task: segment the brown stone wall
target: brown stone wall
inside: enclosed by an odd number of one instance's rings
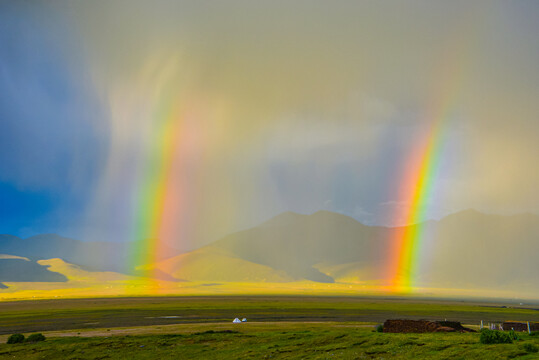
[[[516,331],[528,331],[527,324],[526,322],[519,322],[507,321],[502,324],[504,330],[509,330],[513,329]],[[530,330],[533,331],[539,331],[539,323],[535,322],[530,322]]]
[[[440,326],[434,322],[423,320],[385,320],[383,327],[383,331],[390,333],[417,333],[434,332]]]
[[[452,332],[456,331],[465,332],[475,331],[464,327],[463,327],[460,322],[448,321],[436,321],[436,322],[424,320],[405,320],[398,319],[394,320],[385,320],[382,331],[390,333],[414,333],[437,332]]]

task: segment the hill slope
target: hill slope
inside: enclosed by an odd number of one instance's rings
[[[42,260],[37,261],[40,265],[47,266],[50,270],[63,275],[67,281],[85,282],[92,283],[103,283],[113,281],[127,281],[134,278],[131,276],[113,272],[105,272],[87,271],[76,265],[68,263],[61,259],[55,258],[54,259]]]
[[[208,246],[203,248],[162,261],[152,266],[158,269],[173,276],[177,279],[181,279],[191,281],[222,281],[245,282],[281,282],[293,280],[285,272],[276,270],[264,265],[254,263],[240,258],[218,248]]]
[[[316,264],[323,262],[331,264],[340,264],[354,262],[367,265],[374,261],[380,261],[383,257],[383,249],[380,245],[380,232],[382,228],[366,226],[347,216],[326,211],[320,211],[310,215],[302,215],[291,213],[285,213],[257,227],[230,235],[212,244],[213,247],[225,250],[243,259],[284,271],[295,279],[305,279],[321,282],[334,282],[333,278],[315,268]]]
[[[264,278],[252,264],[262,266],[266,274],[271,269],[279,274],[279,281],[301,280],[305,279],[320,282],[383,283],[387,272],[389,254],[396,236],[403,228],[372,227],[364,225],[345,215],[324,211],[309,215],[284,213],[256,227],[229,235],[203,248],[179,256],[156,265],[161,270],[188,280],[193,279],[212,281],[238,281],[238,272],[243,273],[246,281],[260,281]],[[416,286],[460,287],[539,287],[539,264],[535,258],[539,251],[539,217],[531,214],[512,216],[489,215],[470,210],[451,215],[439,221],[430,221],[423,224],[423,235],[420,257],[420,272]],[[239,268],[234,264],[240,260],[246,261],[251,265],[233,274],[228,268]],[[223,266],[212,266],[219,263]]]
[[[324,283],[337,282],[351,284],[382,285],[386,282],[388,262],[397,235],[406,229],[366,226],[347,216],[321,210],[311,215],[284,213],[250,229],[231,234],[202,248],[141,267],[156,269],[162,280],[181,280],[201,282],[285,282],[309,280]],[[422,224],[422,238],[418,262],[420,271],[414,285],[422,287],[517,289],[539,289],[539,263],[536,258],[539,251],[539,216],[528,214],[509,216],[490,215],[468,210],[451,215],[438,221],[430,221]],[[67,279],[90,279],[96,286],[99,282],[115,281],[117,274],[110,273],[124,262],[129,253],[122,244],[86,243],[53,235],[44,235],[23,240],[14,236],[1,235],[0,240],[0,253],[9,254],[0,256],[0,282],[14,281],[11,273],[24,274],[22,270],[10,270],[7,264],[30,267],[46,278],[33,277],[34,281],[63,281]],[[63,258],[52,261],[35,263],[36,259],[44,260],[48,258]],[[51,279],[56,269],[62,278]],[[94,272],[88,272],[88,268],[100,270],[101,275]],[[50,265],[50,269],[42,268],[44,264]]]
[[[427,236],[424,244],[423,257],[427,260],[424,267],[425,271],[422,277],[423,283],[436,283],[445,285],[478,286],[498,287],[502,288],[520,283],[522,287],[529,286],[539,288],[539,263],[537,257],[539,253],[539,217],[531,214],[525,214],[510,216],[490,215],[471,210],[467,210],[446,217],[429,227],[426,232]]]
[[[52,270],[42,264],[39,264],[26,258],[2,254],[0,257],[0,282],[64,282],[68,279],[63,275]]]

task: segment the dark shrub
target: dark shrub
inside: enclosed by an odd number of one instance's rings
[[[512,339],[510,335],[501,331],[484,329],[481,332],[480,339],[480,343],[485,344],[493,344],[512,343]]]
[[[27,339],[26,338],[26,342],[34,342],[45,341],[45,337],[43,334],[39,333],[37,333],[29,335]]]
[[[7,343],[8,344],[12,344],[25,342],[24,341],[25,338],[23,334],[13,334],[8,338]]]
[[[535,345],[531,343],[525,343],[523,346],[524,350],[530,353],[537,353],[539,350],[539,348]]]
[[[518,335],[514,330],[510,330],[508,333],[511,339],[513,340],[517,340],[517,341],[519,340],[519,336]]]
[[[379,324],[375,327],[376,332],[383,332],[383,325]]]

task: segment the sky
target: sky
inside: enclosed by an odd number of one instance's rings
[[[167,238],[168,244],[187,251],[229,233],[253,226],[286,210],[305,214],[324,209],[350,215],[364,224],[394,226],[408,223],[401,210],[410,206],[401,188],[415,146],[424,139],[433,123],[440,124],[435,171],[428,177],[433,187],[419,221],[438,218],[468,208],[496,214],[539,213],[539,40],[538,1],[265,1],[97,1],[0,1],[0,232],[23,236],[52,232],[84,240],[126,241],[155,236]]]

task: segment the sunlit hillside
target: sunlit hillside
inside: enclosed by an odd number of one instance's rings
[[[246,260],[241,258],[234,254],[222,249],[211,246],[209,246],[171,258],[161,262],[148,266],[148,268],[157,268],[163,272],[171,275],[177,279],[192,281],[213,281],[236,282],[288,282],[294,280],[286,272],[274,269],[268,266]]]
[[[59,258],[47,259],[54,251],[53,242],[46,244],[48,237],[40,237],[49,251],[41,258],[33,253],[38,262],[20,256],[5,254],[0,257],[1,279],[7,289],[1,290],[2,294],[9,297],[46,296],[57,294],[83,296],[94,294],[125,295],[129,294],[256,293],[297,293],[310,292],[354,294],[363,293],[391,294],[392,290],[384,276],[393,233],[400,228],[374,227],[364,225],[349,217],[326,211],[307,215],[284,213],[253,228],[229,235],[207,246],[151,264],[139,265],[123,273],[118,272],[90,270]],[[539,251],[536,239],[539,235],[539,217],[529,214],[510,216],[489,215],[470,210],[451,215],[439,221],[425,224],[426,251],[422,256],[420,280],[410,294],[476,294],[495,294],[508,297],[536,297],[538,265],[533,258]],[[514,247],[511,240],[516,238],[525,247]],[[146,278],[151,275],[157,279]]]

